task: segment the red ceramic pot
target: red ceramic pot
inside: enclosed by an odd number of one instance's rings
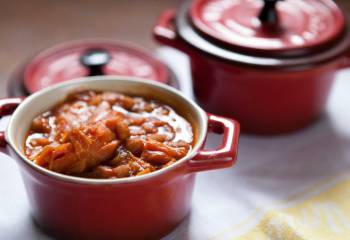
[[[197,100],[205,110],[225,116],[233,116],[240,122],[243,131],[261,134],[283,133],[301,128],[311,123],[320,116],[324,109],[336,74],[339,70],[350,66],[350,29],[345,17],[332,0],[283,1],[274,6],[276,1],[266,1],[265,7],[262,0],[245,1],[203,0],[193,0],[191,6],[188,2],[177,12],[169,10],[163,12],[154,28],[155,38],[161,43],[178,49],[186,53],[190,58],[194,91]]]
[[[69,80],[89,76],[107,75],[136,77],[148,80],[154,80],[166,84],[171,80],[168,70],[165,65],[145,50],[133,44],[119,41],[103,39],[86,39],[65,42],[55,45],[39,52],[30,58],[12,74],[9,84],[9,96],[21,96],[30,94],[49,86]]]
[[[5,134],[0,134],[0,142],[8,144],[8,149],[11,155],[18,163],[30,203],[34,219],[45,229],[55,236],[82,239],[157,239],[170,231],[189,213],[196,172],[206,170],[229,167],[236,161],[239,127],[236,121],[229,119],[207,114],[193,102],[171,87],[151,81],[109,76],[87,78],[80,81],[72,81],[53,86],[35,93],[24,100],[17,98],[0,100],[0,116],[10,114],[17,107],[12,116]],[[40,167],[26,158],[23,152],[25,138],[32,119],[41,112],[50,108],[58,102],[63,100],[68,93],[77,89],[114,90],[128,94],[152,97],[172,106],[192,123],[197,141],[192,150],[187,156],[171,166],[146,175],[122,179],[104,180],[86,179],[59,174]],[[223,144],[216,150],[203,150],[203,145],[208,131],[223,134]]]

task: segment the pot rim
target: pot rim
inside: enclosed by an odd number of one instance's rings
[[[190,2],[184,3],[178,8],[175,19],[175,30],[181,39],[183,41],[192,48],[188,51],[196,50],[215,58],[248,67],[260,68],[261,69],[271,68],[293,70],[302,70],[319,64],[326,63],[343,55],[350,49],[350,41],[347,40],[350,38],[350,19],[344,12],[345,24],[344,32],[338,41],[331,47],[323,50],[318,53],[293,57],[286,56],[282,57],[264,56],[244,54],[227,48],[223,45],[221,45],[216,42],[206,38],[193,27],[188,15],[191,4]]]
[[[133,77],[127,77],[110,75],[108,76],[94,76],[74,79],[45,88],[27,97],[18,107],[14,112],[11,117],[5,132],[5,138],[9,145],[25,164],[34,170],[49,177],[53,177],[55,179],[74,183],[94,185],[131,183],[148,180],[157,176],[167,173],[188,161],[196,155],[202,146],[206,137],[208,125],[208,118],[206,113],[191,99],[184,95],[178,90],[169,86],[153,81],[145,81],[144,79]],[[45,95],[58,89],[65,88],[72,86],[78,88],[84,84],[90,84],[98,81],[99,83],[106,82],[119,81],[126,82],[130,82],[157,88],[163,90],[168,93],[175,95],[177,99],[182,99],[188,105],[200,116],[200,122],[198,123],[198,137],[196,143],[190,152],[183,158],[171,165],[153,172],[143,175],[124,178],[110,179],[93,179],[71,176],[55,172],[42,167],[29,160],[19,148],[14,139],[14,135],[16,134],[16,127],[14,123],[19,113],[26,111],[34,99],[37,99]],[[53,106],[47,106],[48,109]]]

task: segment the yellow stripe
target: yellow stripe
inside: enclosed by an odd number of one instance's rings
[[[239,240],[253,239],[270,240],[315,240],[343,240],[350,239],[350,178],[339,183],[330,189],[322,193],[292,207],[280,211],[272,210],[266,212],[259,224],[246,234],[234,239]]]
[[[337,177],[331,177],[317,182],[303,191],[293,195],[276,204],[273,204],[267,208],[259,208],[240,224],[233,226],[222,231],[211,239],[222,239],[234,233],[236,229],[240,229],[244,226],[255,224],[261,216],[260,222],[252,229],[248,233],[234,239],[265,239],[269,240],[274,239],[292,240],[297,239],[341,239],[350,239],[350,232],[339,231],[348,234],[348,238],[343,236],[328,238],[327,237],[321,238],[317,237],[319,231],[313,226],[316,224],[309,224],[301,219],[309,219],[311,221],[320,222],[319,226],[322,234],[327,228],[329,233],[337,232],[339,228],[339,221],[344,222],[346,227],[348,220],[350,225],[350,199],[347,197],[340,198],[343,203],[349,199],[349,205],[345,204],[340,205],[339,197],[344,190],[341,188],[350,189],[350,174],[346,173]],[[327,190],[322,193],[315,194],[307,199],[306,199],[310,193],[320,189],[328,183],[338,179],[345,179],[332,188]],[[318,202],[321,197],[323,201],[327,200],[325,205]],[[275,208],[285,210],[276,211]],[[311,234],[312,238],[305,237]],[[320,221],[322,215],[324,221]],[[288,205],[293,206],[288,208]]]

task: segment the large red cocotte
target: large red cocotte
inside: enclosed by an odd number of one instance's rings
[[[195,96],[200,105],[206,110],[218,114],[235,117],[241,124],[243,131],[262,134],[284,133],[301,128],[311,123],[322,114],[336,74],[339,70],[350,66],[350,37],[349,24],[344,15],[332,0],[310,0],[300,1],[288,0],[279,2],[258,0],[252,1],[195,0],[184,4],[178,11],[171,10],[163,11],[154,28],[154,36],[160,43],[180,50],[186,53],[190,59]]]

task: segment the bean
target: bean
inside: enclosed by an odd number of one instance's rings
[[[131,152],[136,156],[140,156],[142,153],[144,149],[144,141],[141,139],[128,139],[126,142],[126,149],[127,149]]]
[[[159,151],[152,151],[146,150],[142,152],[141,159],[152,164],[166,164],[171,161],[175,159],[168,155],[163,152]]]
[[[130,168],[128,164],[124,164],[126,165],[123,165],[113,168],[113,172],[115,176],[119,178],[126,177],[130,176]]]

